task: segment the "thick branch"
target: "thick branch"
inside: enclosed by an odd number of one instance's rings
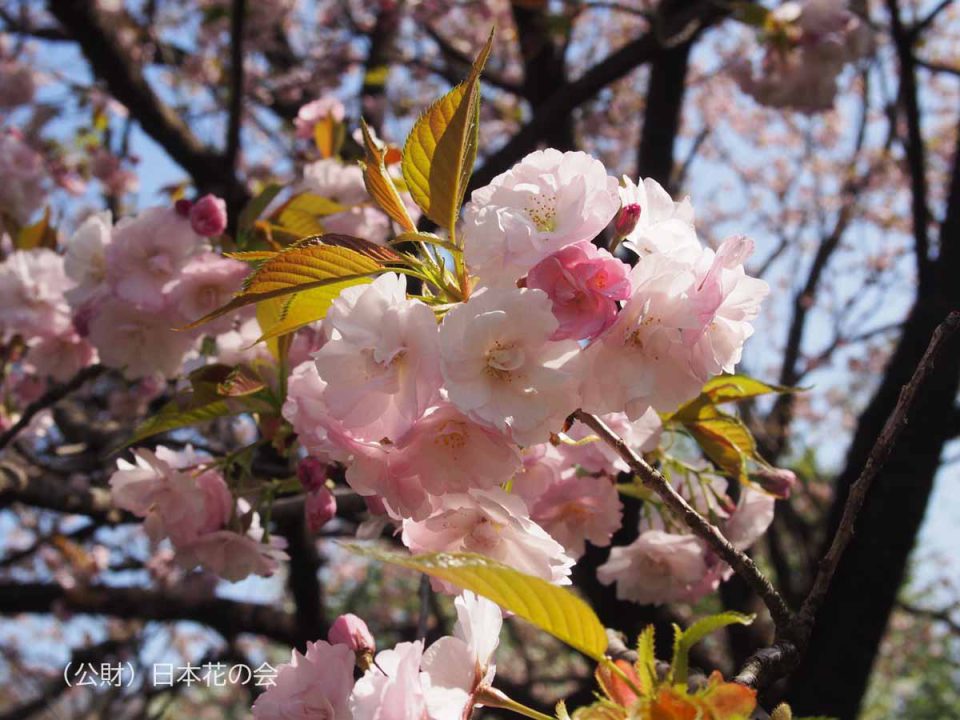
[[[227,165],[235,172],[240,149],[240,139],[243,115],[244,89],[244,51],[243,46],[246,9],[246,0],[234,0],[232,5],[231,20],[230,91],[228,124],[225,156]]]
[[[162,621],[187,620],[202,623],[229,637],[242,633],[255,633],[285,644],[292,644],[294,637],[294,621],[292,616],[266,605],[239,602],[218,598],[199,598],[180,595],[164,591],[129,587],[97,586],[66,589],[55,583],[19,583],[0,580],[0,615],[14,615],[24,613],[52,613],[59,607],[75,612],[131,619]]]
[[[665,505],[744,579],[765,603],[779,631],[789,627],[793,619],[793,614],[783,599],[749,556],[734,547],[722,534],[719,529],[702,516],[673,488],[663,475],[651,466],[612,431],[597,416],[578,410],[573,416],[589,427],[623,459],[646,487],[654,491],[663,501]]]

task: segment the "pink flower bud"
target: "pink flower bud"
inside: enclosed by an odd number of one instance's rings
[[[327,476],[327,468],[326,464],[316,458],[311,457],[307,457],[300,462],[297,469],[298,478],[306,491],[311,492],[318,490],[324,487]]]
[[[364,621],[355,615],[349,613],[340,616],[333,622],[328,634],[328,641],[333,645],[341,644],[346,645],[358,653],[375,653],[375,641],[368,627]]]
[[[640,217],[642,208],[639,204],[634,203],[623,206],[617,214],[614,224],[615,233],[618,238],[622,238],[628,235],[635,229]]]
[[[223,233],[227,225],[227,212],[225,200],[208,193],[195,202],[189,213],[189,217],[192,229],[199,235],[206,237],[214,237]]]
[[[781,468],[761,468],[756,473],[751,474],[751,479],[761,487],[768,493],[779,499],[786,499],[790,496],[792,489],[797,482],[796,474],[790,470]]]
[[[184,218],[188,218],[193,207],[193,202],[188,199],[183,198],[176,201],[174,205],[174,208],[177,214]]]
[[[305,512],[308,529],[312,533],[317,532],[336,515],[337,504],[334,496],[327,488],[322,487],[307,494],[305,505]]]

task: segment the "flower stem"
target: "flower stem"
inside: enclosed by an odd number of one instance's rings
[[[500,691],[492,687],[487,686],[479,689],[474,697],[477,703],[489,707],[494,707],[511,711],[528,718],[535,720],[556,720],[553,716],[547,715],[536,710],[528,707],[510,698]]]

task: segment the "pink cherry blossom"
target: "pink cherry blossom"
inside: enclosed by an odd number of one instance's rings
[[[421,678],[420,666],[423,649],[421,641],[400,643],[392,649],[382,651],[376,655],[376,661],[357,682],[350,698],[350,709],[353,720],[428,720],[426,695]]]
[[[97,349],[102,363],[109,367],[122,369],[127,377],[133,379],[159,373],[169,378],[176,376],[180,369],[185,355],[193,345],[196,339],[191,334],[172,330],[175,324],[168,315],[153,313],[138,309],[130,303],[119,299],[109,299],[100,305],[94,317],[89,320],[89,340]]]
[[[294,121],[296,129],[296,137],[303,139],[312,139],[315,125],[322,120],[330,118],[336,122],[343,122],[345,115],[345,107],[339,99],[331,95],[327,95],[312,101],[300,107],[297,116]]]
[[[568,245],[590,240],[602,231],[613,218],[619,207],[616,180],[608,175],[602,163],[583,152],[561,152],[552,148],[531,153],[508,171],[498,176],[488,185],[473,192],[469,203],[465,206],[462,230],[465,258],[471,274],[478,277],[481,285],[512,285],[542,259]]]
[[[0,60],[0,109],[7,110],[30,103],[36,90],[36,84],[33,70],[25,64],[11,60]]]
[[[431,309],[420,301],[406,299],[406,279],[402,276],[387,272],[370,284],[348,288],[334,301],[323,323],[329,339],[314,355],[320,377],[327,384],[321,398],[331,414],[356,436],[378,440],[384,437],[395,439],[404,433],[438,396],[441,380],[437,355],[437,324]]]
[[[328,468],[327,464],[313,457],[308,457],[301,460],[297,467],[297,476],[305,490],[311,492],[324,487],[328,476]]]
[[[753,545],[767,530],[773,521],[775,506],[775,498],[767,493],[754,489],[749,486],[742,486],[741,495],[736,508],[723,527],[724,533],[728,540],[739,549],[745,549]]]
[[[423,654],[421,669],[428,679],[429,685],[426,696],[430,717],[439,719],[469,717],[469,710],[474,704],[473,697],[480,688],[492,684],[496,671],[492,656],[498,644],[503,614],[496,604],[465,590],[454,602],[459,617],[453,635],[439,638]]]
[[[354,720],[349,705],[349,699],[354,686],[353,672],[354,656],[349,647],[320,641],[306,643],[306,653],[301,654],[296,650],[292,651],[291,661],[278,667],[274,682],[254,703],[252,710],[254,720],[291,720],[304,719],[329,720]]]
[[[221,235],[227,228],[227,209],[225,200],[212,194],[206,194],[194,202],[189,213],[189,219],[192,230],[198,235],[204,237],[215,237]]]
[[[65,333],[71,329],[71,314],[63,293],[72,284],[65,274],[63,258],[45,247],[31,250],[17,250],[10,254],[0,265],[0,337],[9,338],[17,334],[26,339],[55,337]]]
[[[610,478],[603,476],[596,477],[569,472],[561,479],[551,485],[530,504],[531,519],[546,530],[550,536],[560,543],[571,557],[578,558],[584,554],[586,540],[599,547],[610,545],[611,537],[621,526],[622,507],[616,487]]]
[[[337,505],[334,495],[324,486],[308,492],[305,499],[305,511],[308,530],[312,533],[317,532],[336,515]]]
[[[21,225],[26,224],[37,210],[43,206],[46,194],[47,176],[42,157],[17,134],[9,131],[5,132],[0,131],[0,177],[4,178],[0,186],[0,210]]]
[[[518,570],[558,584],[570,584],[569,576],[573,561],[565,552],[563,547],[530,518],[527,507],[521,498],[509,494],[498,488],[490,490],[473,490],[467,493],[444,495],[433,515],[422,521],[404,520],[402,535],[403,541],[414,553],[431,552],[476,552],[506,563]]]
[[[225,305],[240,288],[249,270],[244,263],[224,257],[214,253],[203,253],[190,260],[183,268],[177,279],[170,288],[170,296],[175,302],[176,313],[187,322],[195,321]],[[198,328],[197,333],[214,335],[230,329],[234,321],[234,315],[226,315]]]
[[[661,185],[651,178],[646,178],[636,185],[629,177],[624,176],[619,191],[623,207],[638,207],[638,218],[633,228],[625,237],[624,246],[632,250],[642,257],[652,253],[670,254],[687,259],[697,256],[701,247],[694,228],[694,210],[688,197],[676,203]]]
[[[74,306],[78,306],[95,295],[103,292],[107,274],[106,249],[112,239],[112,217],[109,211],[90,214],[67,241],[64,256],[64,268],[67,275],[76,285],[66,292],[66,297]]]
[[[618,301],[625,300],[630,296],[629,267],[606,251],[596,248],[591,242],[583,242],[565,247],[541,261],[531,269],[527,277],[527,287],[543,290],[551,300],[553,313],[560,325],[550,339],[592,339],[613,323],[619,308]]]
[[[145,309],[158,310],[166,304],[165,292],[170,289],[189,260],[206,248],[204,240],[192,230],[189,223],[172,208],[148,208],[134,218],[124,218],[114,227],[112,243],[107,247],[107,277],[114,291],[120,299]]]
[[[708,573],[706,551],[701,541],[693,535],[677,535],[658,530],[649,530],[640,534],[637,540],[628,546],[612,548],[608,561],[597,569],[598,580],[605,585],[616,583],[616,595],[620,599],[646,604],[693,601],[706,592],[700,585]]]
[[[374,652],[376,647],[375,640],[367,625],[362,619],[351,613],[347,613],[339,616],[331,625],[328,635],[329,643],[345,645],[355,652]]]
[[[471,297],[469,301],[450,310],[444,318],[440,332],[441,367],[450,400],[464,412],[512,436],[519,444],[535,444],[546,440],[551,432],[559,429],[563,421],[578,405],[573,364],[580,348],[575,341],[550,341],[558,327],[548,296],[540,290],[508,288],[490,288]]]
[[[29,348],[27,359],[36,374],[42,377],[51,377],[55,380],[62,382],[69,380],[81,369],[95,362],[98,356],[94,347],[85,339],[80,336],[72,326],[59,335],[33,338],[28,344]]]

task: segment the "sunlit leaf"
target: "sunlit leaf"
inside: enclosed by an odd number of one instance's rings
[[[438,553],[412,556],[368,547],[346,545],[348,549],[359,554],[420,572],[482,595],[554,636],[598,662],[603,658],[607,643],[604,627],[590,607],[582,600],[568,591],[539,578],[527,575],[484,556],[471,553]]]
[[[57,244],[57,232],[50,224],[51,214],[48,206],[44,212],[43,217],[35,223],[21,228],[15,235],[14,244],[17,249],[24,250],[39,248],[55,248]]]
[[[745,479],[746,459],[758,457],[755,441],[749,430],[740,419],[733,416],[719,414],[715,417],[704,418],[693,422],[686,422],[685,426],[709,459],[718,467],[733,478]]]
[[[651,624],[645,627],[638,637],[637,646],[637,653],[638,657],[636,667],[640,683],[640,689],[650,693],[657,683],[655,647],[655,626]]]
[[[193,328],[244,306],[325,287],[331,301],[344,287],[361,282],[382,270],[383,264],[369,254],[340,245],[327,245],[321,237],[307,239],[277,254],[265,262],[248,277],[243,289],[226,305],[190,324],[187,328]],[[261,326],[264,331],[270,330]]]
[[[676,631],[670,675],[671,681],[680,684],[686,684],[689,666],[688,661],[690,649],[704,638],[720,629],[733,624],[749,625],[753,622],[755,615],[747,615],[731,611],[728,611],[700,619],[681,632],[675,625]]]
[[[238,217],[238,226],[237,246],[242,249],[248,247],[253,238],[255,223],[270,204],[282,190],[284,186],[274,183],[270,183],[265,186],[262,191],[247,204]]]
[[[722,375],[712,379],[703,386],[702,393],[708,397],[716,404],[747,399],[767,394],[797,392],[799,388],[774,385],[763,382],[745,375]]]
[[[315,145],[321,157],[325,159],[333,157],[337,152],[342,142],[344,130],[343,125],[330,115],[322,118],[315,123],[313,137]]]
[[[365,159],[361,164],[365,186],[368,192],[382,210],[405,231],[410,232],[415,231],[415,225],[410,216],[398,191],[395,183],[386,169],[386,159],[384,151],[380,144],[373,137],[366,123],[361,118],[361,128],[365,151]]]
[[[402,166],[403,175],[411,195],[427,216],[443,228],[452,230],[455,225],[476,157],[480,98],[479,76],[492,47],[493,32],[475,60],[467,79],[433,104],[418,118],[404,146]]]
[[[137,427],[127,444],[134,444],[148,437],[164,432],[180,428],[193,426],[219,418],[240,414],[245,410],[229,403],[224,400],[219,400],[196,406],[182,400],[174,399],[162,408],[159,412],[147,419]]]

